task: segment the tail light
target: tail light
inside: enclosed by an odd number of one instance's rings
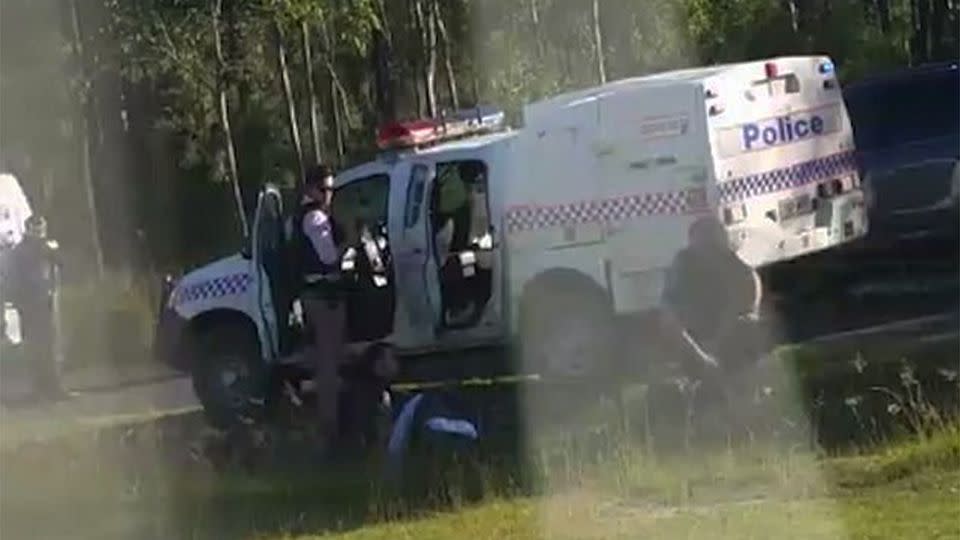
[[[730,206],[723,209],[723,221],[725,225],[732,225],[744,221],[747,216],[747,212],[746,205],[743,204],[735,206]]]

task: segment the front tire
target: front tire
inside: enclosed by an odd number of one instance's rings
[[[616,339],[615,320],[609,300],[599,288],[587,284],[558,282],[552,283],[543,283],[525,294],[521,307],[520,322],[520,354],[523,370],[536,372],[544,379],[550,381],[602,381],[610,378],[613,374]]]
[[[220,429],[228,429],[239,425],[261,420],[265,410],[269,384],[268,370],[261,357],[258,337],[250,330],[234,325],[223,324],[208,329],[196,337],[196,346],[192,377],[193,387],[202,405],[209,424]]]

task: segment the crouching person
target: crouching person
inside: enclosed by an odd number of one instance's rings
[[[460,399],[451,392],[439,390],[420,393],[411,396],[398,410],[387,445],[386,468],[387,479],[394,489],[399,489],[408,496],[422,494],[414,492],[424,489],[433,494],[439,490],[445,493],[447,488],[463,491],[476,491],[479,487],[475,455],[480,439],[480,432],[477,421]]]
[[[389,388],[398,371],[398,365],[391,346],[384,344],[374,344],[355,362],[343,365],[340,369],[340,378],[344,382],[339,397],[339,440],[338,449],[344,454],[356,452],[369,453],[386,447],[391,427],[391,397]]]

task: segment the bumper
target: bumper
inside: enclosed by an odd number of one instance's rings
[[[857,241],[867,236],[869,228],[863,193],[858,190],[820,202],[812,221],[813,226],[799,231],[791,231],[789,225],[766,224],[760,227],[749,224],[743,227],[730,228],[730,236],[739,256],[747,263],[756,268],[793,259]]]

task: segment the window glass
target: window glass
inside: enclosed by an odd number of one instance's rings
[[[279,250],[279,244],[281,240],[281,213],[278,198],[270,195],[264,197],[260,212],[261,212],[258,224],[257,239],[259,246],[259,251],[263,254],[267,254],[274,251]]]
[[[387,174],[379,174],[355,180],[338,188],[335,192],[332,204],[332,212],[336,222],[342,230],[348,243],[354,243],[358,237],[361,226],[366,226],[372,230],[381,225],[386,224],[388,207],[390,179]]]
[[[960,105],[957,97],[960,93],[960,80],[955,72],[944,74],[917,76],[908,80],[874,84],[858,88],[848,93],[845,98],[859,148],[869,150],[889,147],[927,139],[946,136],[957,132],[958,126],[956,119],[960,113]]]
[[[420,214],[421,214],[426,182],[428,176],[429,170],[425,165],[419,164],[415,164],[411,171],[411,177],[407,187],[404,221],[405,228],[410,228],[414,226],[418,223]]]
[[[437,178],[432,203],[435,209],[435,218],[434,228],[439,229],[448,221],[453,222],[453,245],[462,247],[477,241],[490,230],[491,223],[489,216],[487,196],[488,169],[486,164],[479,160],[463,160],[440,163],[437,166]]]

